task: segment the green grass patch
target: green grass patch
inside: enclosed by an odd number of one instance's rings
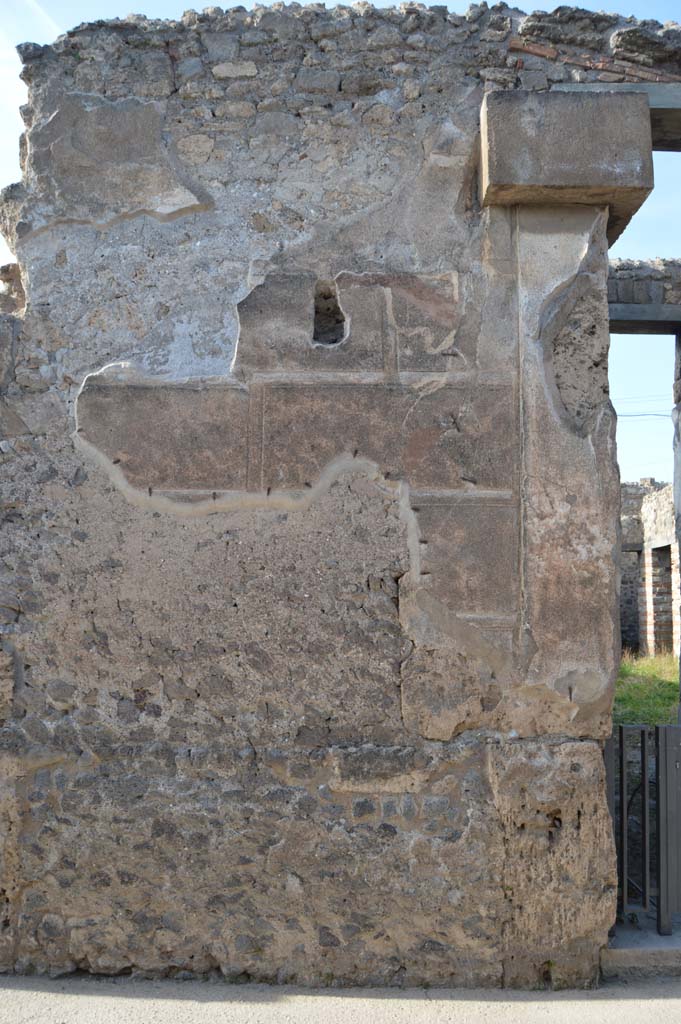
[[[676,724],[679,699],[679,667],[677,658],[672,653],[649,657],[642,657],[626,652],[622,658],[618,678],[616,682],[613,718],[615,724],[642,724],[653,725]]]

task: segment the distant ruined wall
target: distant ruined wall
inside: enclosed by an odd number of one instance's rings
[[[615,912],[616,876],[600,749],[609,727],[617,653],[618,479],[608,381],[607,245],[653,185],[646,97],[549,92],[559,82],[681,80],[680,29],[569,9],[533,15],[483,3],[461,16],[413,5],[396,10],[286,6],[186,14],[179,23],[131,19],[81,26],[48,47],[20,47],[29,92],[20,184],[5,191],[1,215],[22,279],[0,310],[3,649],[0,665],[0,966],[7,971],[195,974],[310,984],[584,985],[593,982]]]
[[[608,298],[610,303],[641,304],[656,304],[681,305],[681,261],[657,259],[644,261],[630,260],[614,260],[610,262],[608,285]]]
[[[650,486],[658,486],[656,482],[651,480],[649,487],[644,480],[639,483],[625,482],[621,484],[621,541],[620,564],[620,625],[622,649],[638,653],[640,644],[639,595],[641,576],[641,554],[643,546],[643,526],[641,518],[641,506]]]
[[[620,615],[622,642],[624,648],[646,655],[672,652],[678,656],[681,648],[681,578],[679,572],[679,545],[676,538],[673,485],[660,483],[651,478],[644,478],[638,483],[622,483],[621,524],[622,550],[621,556]]]
[[[643,654],[655,654],[669,652],[679,655],[681,644],[681,581],[679,573],[679,546],[676,538],[673,496],[673,488],[670,484],[650,491],[643,499],[641,507],[641,517],[643,532],[643,548],[641,558],[641,576],[639,588],[640,648]]]

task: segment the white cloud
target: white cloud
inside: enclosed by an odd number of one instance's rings
[[[21,63],[15,49],[17,43],[28,40],[44,44],[52,41],[64,31],[46,9],[36,0],[21,0],[8,10],[3,9],[2,24],[0,34],[0,189],[21,179],[19,159],[19,137],[24,128],[19,112],[20,106],[26,103],[27,90],[20,78]],[[13,258],[4,240],[0,237],[0,263],[7,262]]]
[[[38,18],[42,25],[43,32],[49,32],[49,39],[43,40],[46,42],[52,42],[63,30],[45,9],[35,0],[23,0],[24,6],[28,8],[32,22],[34,17]]]

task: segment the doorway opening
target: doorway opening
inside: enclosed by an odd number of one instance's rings
[[[678,213],[676,152],[655,154],[656,190],[610,253],[621,262],[611,262],[609,290],[611,337],[609,376],[611,398],[618,416],[617,443],[621,480],[620,618],[623,653],[616,686],[613,736],[606,746],[609,801],[617,845],[619,890],[615,947],[657,947],[658,937],[681,929],[681,915],[674,921],[674,913],[681,910],[681,876],[672,878],[670,867],[676,860],[677,833],[672,828],[681,792],[677,769],[681,730],[675,727],[679,717],[679,652],[681,637],[681,588],[674,494],[675,460],[674,406],[681,401],[681,267],[668,221]],[[666,798],[672,792],[674,807]]]
[[[678,578],[678,552],[674,507],[674,431],[673,412],[681,377],[681,326],[674,318],[681,319],[681,266],[678,262],[678,241],[669,225],[678,215],[678,153],[655,151],[654,155],[655,189],[610,252],[611,268],[609,291],[611,334],[609,377],[611,398],[617,414],[617,445],[621,482],[620,622],[624,659],[616,693],[615,721],[624,724],[670,724],[677,721],[679,698],[678,658],[680,637],[681,589]],[[640,687],[641,700],[626,708],[619,698],[626,688]],[[667,704],[661,701],[646,705],[646,699],[655,688],[667,695]],[[645,660],[664,656],[664,661],[655,665]]]

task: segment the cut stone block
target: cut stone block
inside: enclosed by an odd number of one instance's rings
[[[132,385],[105,383],[99,376],[89,379],[78,400],[79,435],[117,465],[132,486],[142,490],[233,490],[296,489],[314,485],[329,462],[343,456],[370,459],[387,478],[407,480],[413,489],[468,488],[507,489],[513,486],[516,460],[513,441],[515,416],[510,386],[495,386],[479,392],[461,384],[433,388],[375,383],[283,381],[250,388],[222,385],[205,388],[173,385]]]
[[[610,206],[608,238],[612,245],[653,188],[652,142],[648,98],[641,93],[544,93],[499,91],[486,94],[481,110],[481,192],[483,205],[557,205],[580,204]]]
[[[463,499],[429,499],[425,502],[419,502],[417,515],[421,540],[421,572],[431,576],[429,590],[438,600],[456,612],[477,615],[496,615],[512,617],[518,606],[518,512],[514,501],[487,501],[467,497]]]
[[[338,280],[341,304],[349,315],[351,339],[363,339],[375,334],[372,349],[380,351],[382,338],[387,371],[443,371],[464,369],[466,362],[465,355],[459,351],[457,332],[461,317],[458,299],[458,275],[453,273],[419,275],[415,274],[341,274]]]
[[[106,383],[94,376],[88,379],[78,401],[79,433],[82,439],[94,446],[119,467],[130,485],[141,490],[182,490],[189,489],[222,490],[245,489],[247,478],[247,439],[249,395],[238,387],[145,386]]]
[[[474,339],[468,338],[467,351],[462,351],[457,333],[461,319],[458,300],[458,276],[454,272],[439,274],[360,274],[344,273],[328,283],[329,292],[334,294],[343,328],[336,344],[320,343],[316,336],[318,280],[313,273],[271,274],[239,304],[240,335],[235,370],[239,376],[246,377],[255,372],[364,370],[395,375],[399,369],[407,371],[443,371],[463,369],[474,360]]]
[[[408,480],[411,489],[461,489],[472,485],[494,489],[511,488],[515,476],[514,413],[511,387],[501,386],[478,390],[466,386],[410,387],[405,385],[283,382],[265,386],[262,429],[255,434],[263,440],[263,487],[287,489],[314,484],[325,465],[345,453],[374,461],[388,478]]]
[[[240,331],[235,370],[238,376],[247,378],[257,372],[278,372],[302,370],[316,370],[324,372],[360,369],[381,372],[384,364],[382,345],[382,309],[368,291],[360,297],[361,308],[357,310],[357,299],[353,298],[346,304],[344,292],[334,281],[328,282],[329,292],[334,293],[345,326],[336,344],[325,344],[315,341],[317,276],[308,272],[294,274],[271,274],[239,304]],[[357,311],[357,328],[349,335],[350,326],[354,324]]]

